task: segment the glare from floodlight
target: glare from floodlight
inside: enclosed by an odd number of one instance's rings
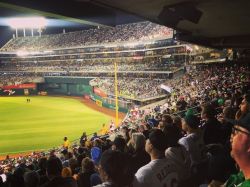
[[[48,50],[44,51],[44,53],[53,53],[53,51],[51,50]]]
[[[17,53],[17,55],[22,57],[23,56],[27,56],[29,53],[26,51],[17,51],[16,55]]]
[[[196,45],[194,46],[195,50],[199,50],[199,46]]]
[[[29,29],[36,28],[44,28],[46,26],[47,22],[47,20],[43,17],[27,17],[23,18],[10,18],[8,21],[9,26],[15,29],[22,28],[31,28]]]

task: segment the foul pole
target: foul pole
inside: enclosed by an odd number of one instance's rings
[[[115,76],[115,83],[114,81],[115,85],[114,83],[115,89],[115,105],[116,113],[115,124],[117,128],[119,122],[118,117],[118,87],[117,72],[117,63],[116,62],[114,63],[115,67],[115,72],[114,70]]]

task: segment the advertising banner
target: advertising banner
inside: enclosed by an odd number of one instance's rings
[[[93,91],[96,95],[98,95],[102,97],[107,97],[107,94],[103,91],[100,89],[96,87],[95,88],[94,86]]]
[[[7,90],[14,89],[27,89],[31,88],[35,89],[36,88],[36,84],[34,83],[28,83],[30,84],[26,84],[12,85],[4,86],[1,88]]]

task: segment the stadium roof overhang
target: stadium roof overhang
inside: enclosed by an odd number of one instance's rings
[[[176,35],[179,39],[190,42],[218,48],[229,47],[237,48],[240,47],[250,47],[250,1],[246,0],[168,0],[127,0],[123,1],[111,0],[92,0],[96,3],[119,9],[139,16],[154,22],[174,28],[178,31]]]

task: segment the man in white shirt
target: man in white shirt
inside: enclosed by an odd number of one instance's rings
[[[165,134],[160,130],[156,129],[150,133],[149,138],[146,142],[145,148],[146,152],[150,155],[151,159],[151,162],[144,166],[139,169],[135,175],[135,179],[133,185],[133,187],[177,187],[178,185],[178,177],[177,170],[171,160],[167,160],[165,157],[165,151],[167,147],[167,143]]]
[[[183,145],[186,149],[190,155],[191,160],[191,164],[194,165],[199,163],[207,159],[207,157],[205,151],[205,144],[203,138],[203,134],[200,128],[199,127],[200,123],[199,118],[192,114],[185,116],[182,120],[182,130],[186,132],[187,134],[187,136],[183,137],[179,140],[179,144]]]

